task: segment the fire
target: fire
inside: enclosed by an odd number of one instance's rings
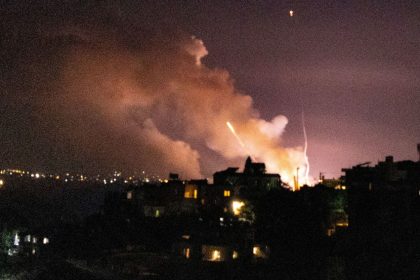
[[[241,127],[242,136],[246,136],[245,141],[243,141],[230,121],[227,121],[226,124],[230,131],[234,136],[241,147],[243,155],[254,155],[266,164],[267,172],[279,173],[283,182],[293,191],[299,190],[301,186],[310,184],[309,171],[310,166],[307,154],[308,144],[305,124],[303,114],[302,119],[304,138],[304,145],[302,150],[293,148],[289,149],[280,147],[276,141],[282,134],[283,128],[288,121],[280,118],[271,122],[262,121],[250,122]]]

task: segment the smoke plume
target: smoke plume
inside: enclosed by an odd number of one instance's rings
[[[253,158],[266,163],[269,172],[279,172],[284,180],[290,182],[297,167],[303,167],[305,158],[301,147],[291,148],[282,148],[281,137],[289,120],[281,114],[269,121],[261,119],[253,106],[251,97],[240,92],[235,88],[234,81],[226,70],[208,68],[202,60],[208,53],[204,44],[200,39],[177,32],[148,34],[140,32],[123,36],[116,32],[84,30],[72,27],[64,29],[44,31],[32,50],[34,55],[27,66],[23,60],[18,71],[26,73],[14,82],[26,81],[28,86],[14,92],[22,91],[15,100],[25,100],[30,103],[31,112],[28,125],[37,131],[35,136],[24,134],[18,137],[30,137],[26,144],[33,152],[30,160],[39,166],[48,167],[60,160],[62,167],[80,168],[85,171],[121,169],[128,170],[145,170],[165,176],[168,172],[179,172],[186,178],[203,176],[215,171],[207,169],[206,158],[200,158],[203,149],[207,149],[228,160],[247,157],[249,152]],[[247,149],[242,148],[226,126],[227,120],[232,123]],[[3,159],[9,156],[3,152]]]

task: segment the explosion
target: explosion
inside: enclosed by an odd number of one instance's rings
[[[292,186],[295,168],[305,166],[306,154],[302,147],[282,147],[281,136],[288,122],[286,117],[279,115],[268,121],[261,119],[252,104],[252,98],[238,91],[227,70],[208,68],[202,60],[208,53],[203,42],[197,38],[177,33],[166,34],[161,32],[140,34],[127,36],[117,30],[91,30],[72,27],[49,31],[42,35],[42,43],[54,47],[34,50],[27,53],[46,60],[31,66],[30,70],[39,76],[40,83],[29,84],[28,100],[35,100],[32,111],[36,119],[34,131],[39,131],[36,140],[39,144],[36,156],[37,160],[48,159],[38,165],[47,169],[56,158],[68,166],[78,168],[85,172],[99,172],[105,170],[144,170],[164,176],[170,172],[177,172],[187,178],[195,178],[215,172],[210,163],[212,154],[225,160],[227,164],[241,161],[249,155],[266,163],[268,172],[280,173],[282,180]],[[44,67],[53,62],[54,67]],[[47,72],[43,69],[54,69]]]

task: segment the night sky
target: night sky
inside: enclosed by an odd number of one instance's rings
[[[117,4],[88,1],[64,1],[60,4],[50,1],[3,1],[0,5],[1,32],[0,71],[0,167],[16,167],[55,172],[76,171],[104,173],[116,169],[130,172],[142,170],[164,176],[170,171],[179,172],[185,177],[208,176],[230,165],[241,165],[249,152],[258,160],[276,162],[268,167],[294,170],[296,165],[303,164],[302,149],[304,142],[301,116],[304,111],[308,142],[308,154],[313,178],[321,171],[328,177],[339,176],[342,168],[368,161],[375,162],[391,154],[398,160],[417,160],[416,144],[420,142],[420,4],[415,1],[121,1]],[[232,121],[246,147],[241,147],[226,126],[225,121]],[[294,10],[294,17],[289,16],[289,9]]]

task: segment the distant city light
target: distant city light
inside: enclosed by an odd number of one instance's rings
[[[289,12],[290,17],[293,17],[294,13],[293,9],[292,11],[291,9]]]

